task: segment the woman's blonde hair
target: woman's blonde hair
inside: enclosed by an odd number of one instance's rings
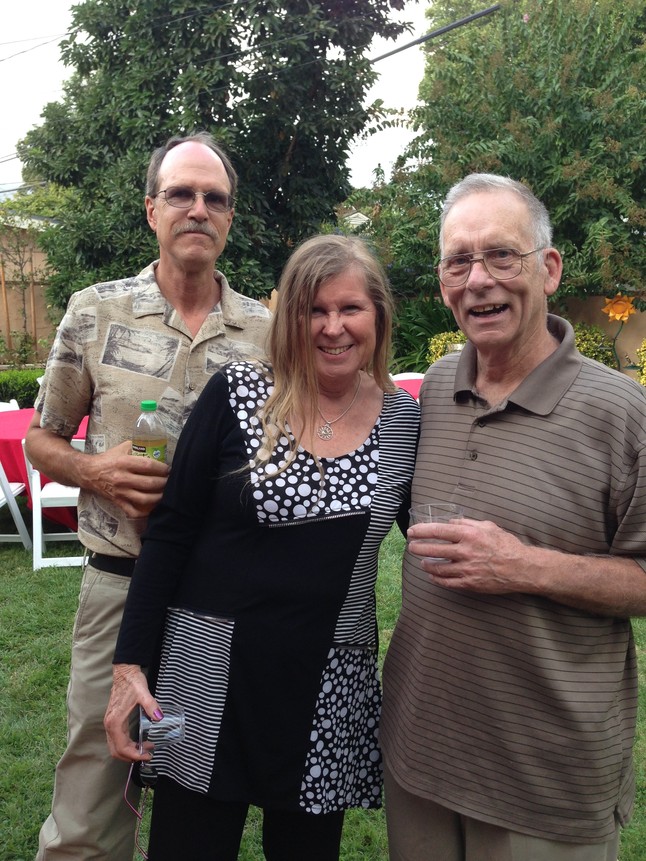
[[[363,369],[373,376],[381,391],[394,391],[395,387],[388,373],[391,345],[393,302],[387,279],[382,267],[363,241],[358,238],[333,234],[316,236],[301,243],[291,255],[284,269],[278,285],[278,300],[270,331],[268,352],[273,371],[273,392],[259,413],[264,439],[258,462],[266,462],[271,456],[279,436],[288,436],[286,426],[288,415],[300,419],[301,428],[308,420],[313,427],[317,417],[318,388],[310,323],[313,305],[318,291],[326,282],[349,271],[355,271],[363,280],[368,294],[376,309],[376,341],[374,354]],[[300,443],[300,438],[291,442],[292,455]]]

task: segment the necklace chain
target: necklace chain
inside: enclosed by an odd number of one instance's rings
[[[326,419],[317,403],[317,409],[323,420],[324,424],[320,426],[316,429],[316,434],[321,440],[328,441],[333,438],[333,430],[331,425],[337,422],[345,416],[351,409],[356,401],[358,395],[361,382],[361,376],[359,376],[358,384],[351,402],[341,415],[332,420]]]

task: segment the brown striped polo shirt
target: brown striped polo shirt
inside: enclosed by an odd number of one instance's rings
[[[637,703],[636,658],[630,623],[627,619],[596,616],[535,596],[520,594],[499,596],[454,592],[431,585],[417,558],[406,553],[403,566],[403,606],[384,667],[384,707],[380,739],[389,767],[403,788],[471,817],[547,839],[584,843],[600,842],[613,836],[616,815],[622,824],[630,817],[634,792],[632,755]],[[421,391],[422,425],[412,502],[442,499],[462,503],[467,517],[491,520],[529,544],[575,554],[630,555],[646,569],[646,394],[641,385],[577,353],[570,324],[551,316],[548,325],[561,344],[502,404],[492,409],[474,395],[475,349],[468,343],[461,355],[449,355],[429,368]]]

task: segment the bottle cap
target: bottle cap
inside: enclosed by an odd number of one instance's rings
[[[157,402],[153,400],[145,400],[141,402],[141,407],[142,411],[155,411],[157,408]]]

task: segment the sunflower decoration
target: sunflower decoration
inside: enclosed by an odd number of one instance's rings
[[[601,310],[608,315],[610,321],[615,320],[623,324],[627,321],[630,315],[634,314],[636,310],[633,304],[633,298],[618,293],[613,299],[605,298],[605,306]]]
[[[633,298],[619,293],[613,298],[605,298],[605,306],[600,310],[608,315],[610,321],[616,321],[620,324],[612,342],[612,347],[616,362],[616,369],[621,370],[622,366],[618,355],[616,346],[618,337],[624,325],[632,314],[636,313],[636,309],[633,304]]]

